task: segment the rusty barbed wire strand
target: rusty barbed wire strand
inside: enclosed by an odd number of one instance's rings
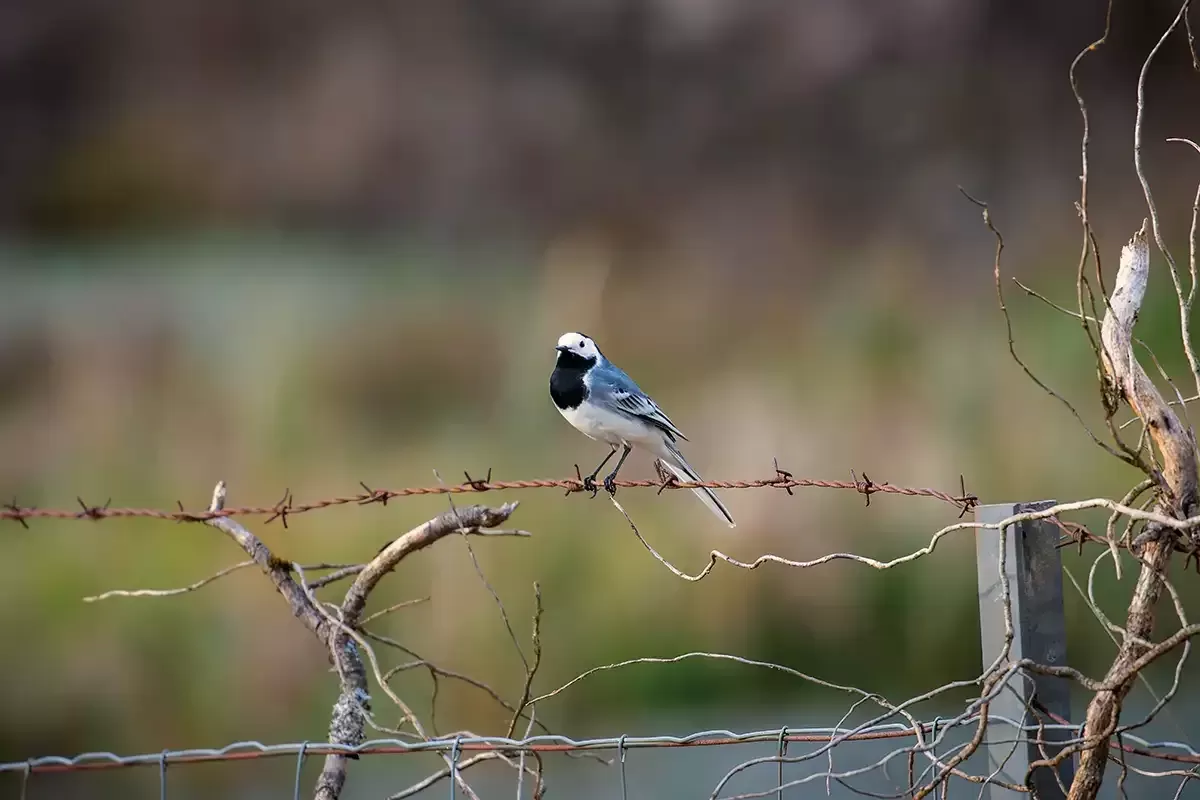
[[[10,520],[27,527],[27,519],[72,519],[151,518],[179,522],[201,522],[218,518],[240,516],[267,516],[266,524],[278,519],[286,529],[289,517],[316,510],[343,505],[386,504],[390,499],[415,496],[481,493],[491,491],[558,488],[567,490],[567,494],[587,491],[582,478],[516,480],[510,481],[472,480],[468,474],[466,483],[395,489],[372,489],[362,482],[363,492],[301,503],[296,503],[290,490],[285,490],[281,500],[270,506],[252,506],[230,507],[217,511],[186,511],[179,502],[179,510],[111,506],[111,500],[102,505],[89,505],[77,497],[80,510],[18,505],[16,501],[0,506],[0,520]],[[798,478],[776,466],[776,477],[767,479],[698,482],[639,480],[616,480],[617,488],[654,488],[658,490],[704,488],[729,490],[770,488],[784,490],[791,494],[794,488],[817,488],[851,490],[866,496],[868,505],[872,494],[888,494],[935,499],[953,505],[964,515],[979,504],[978,496],[963,491],[957,495],[929,488],[914,488],[874,482],[863,473],[861,479],[853,472],[851,481]]]

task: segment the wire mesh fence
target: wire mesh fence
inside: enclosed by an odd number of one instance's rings
[[[884,570],[931,555],[939,538],[958,532],[974,533],[979,541],[981,599],[989,586],[994,641],[985,641],[984,670],[977,676],[937,686],[902,702],[776,663],[723,653],[693,652],[671,657],[644,657],[595,667],[540,695],[533,690],[540,659],[541,593],[537,590],[530,649],[521,645],[499,595],[492,592],[525,670],[524,695],[509,702],[485,684],[422,661],[386,669],[376,647],[406,648],[367,626],[407,602],[363,616],[368,594],[403,558],[447,535],[528,535],[521,530],[500,529],[517,507],[455,506],[392,542],[364,564],[296,564],[278,559],[233,516],[285,517],[291,507],[313,510],[352,503],[323,501],[299,505],[226,507],[223,482],[205,513],[86,507],[79,511],[40,510],[43,517],[99,521],[132,515],[209,525],[226,533],[252,557],[183,588],[163,590],[115,590],[84,599],[93,602],[112,596],[159,597],[194,591],[242,567],[259,566],[305,625],[328,647],[341,687],[327,741],[239,742],[212,749],[170,749],[124,756],[109,752],[34,757],[0,764],[0,771],[19,783],[21,796],[95,795],[94,782],[101,773],[157,771],[160,797],[205,796],[186,773],[203,765],[295,759],[286,787],[293,796],[307,795],[315,762],[323,760],[316,797],[387,796],[532,797],[694,796],[725,800],[806,795],[818,789],[829,796],[943,798],[958,791],[1030,794],[1037,774],[1059,784],[1065,797],[1075,754],[1096,740],[1044,702],[1032,688],[1042,679],[1073,679],[1096,692],[1107,685],[1031,649],[1025,626],[1050,627],[1044,607],[1039,620],[1020,609],[1039,598],[1030,591],[1061,566],[1056,553],[1065,544],[1129,547],[1064,518],[1072,511],[1099,508],[1150,522],[1160,515],[1104,499],[981,507],[973,495],[893,488],[892,496],[936,498],[950,505],[955,519],[933,535],[928,546],[886,562],[851,553],[837,553],[802,563],[771,554],[744,563],[713,550],[708,569],[689,577],[659,556],[615,498],[609,498],[644,546],[677,577],[698,581],[719,561],[751,570],[766,560],[805,569],[840,558]],[[781,673],[852,699],[836,725],[751,730],[704,730],[678,735],[629,734],[579,739],[549,731],[538,717],[538,707],[593,674],[640,664],[669,664],[691,659],[719,660]],[[512,718],[504,735],[432,735],[388,682],[397,670],[414,665],[485,690]],[[1124,790],[1152,781],[1177,780],[1180,793],[1200,767],[1200,754],[1185,741],[1153,741],[1144,734],[1159,708],[1120,729],[1107,746]],[[389,730],[372,711],[372,692],[383,692],[403,715],[401,726]],[[1147,662],[1184,645],[1196,631],[1186,624],[1146,653]],[[855,476],[853,483],[807,480],[803,485],[856,490],[868,498],[881,486]],[[961,696],[968,700],[957,715],[926,718],[928,705]],[[240,783],[279,795],[283,780],[275,769],[269,777],[244,776]],[[40,515],[13,503],[8,518],[27,526]],[[341,603],[316,595],[343,581],[352,583]],[[1023,555],[1035,540],[1042,543],[1040,567]],[[522,488],[562,488],[558,482],[514,482]],[[781,488],[775,481],[743,482],[746,488]],[[489,491],[468,479],[459,493]],[[357,505],[370,504],[378,493],[368,489]],[[1163,518],[1183,529],[1197,521]],[[479,578],[491,588],[468,543]],[[1166,698],[1173,697],[1179,685],[1179,670]],[[635,482],[640,488],[671,488],[649,482]],[[781,471],[779,482],[802,485]],[[352,783],[346,783],[350,759],[354,764]]]
[[[426,487],[375,489],[297,503],[289,490],[273,505],[230,506],[220,482],[207,509],[130,508],[76,501],[78,508],[37,508],[12,502],[0,508],[0,518],[30,529],[40,519],[99,521],[135,517],[208,525],[225,533],[250,558],[178,590],[116,590],[87,598],[168,596],[198,590],[242,567],[257,566],[328,657],[339,682],[326,740],[269,744],[245,740],[214,749],[170,749],[131,755],[95,751],[71,756],[37,755],[0,764],[0,775],[16,781],[19,796],[98,796],[97,783],[67,786],[59,781],[96,781],[100,775],[156,771],[159,797],[180,799],[204,791],[177,773],[214,765],[283,763],[286,772],[247,782],[263,794],[300,797],[313,782],[318,800],[355,796],[543,797],[707,797],[717,800],[852,795],[881,798],[1052,797],[1093,800],[1104,783],[1111,796],[1180,797],[1200,774],[1200,752],[1182,740],[1155,740],[1148,735],[1160,713],[1179,696],[1197,623],[1191,622],[1169,564],[1177,552],[1200,569],[1200,487],[1196,443],[1184,397],[1151,352],[1150,358],[1175,397],[1168,402],[1138,358],[1133,335],[1149,280],[1151,237],[1170,269],[1179,311],[1180,343],[1200,396],[1200,361],[1194,352],[1189,324],[1196,289],[1200,190],[1192,207],[1188,290],[1159,228],[1158,213],[1141,163],[1146,73],[1163,42],[1179,28],[1197,64],[1187,0],[1143,64],[1138,80],[1133,159],[1149,216],[1124,248],[1108,294],[1087,209],[1088,114],[1074,68],[1105,41],[1109,29],[1072,61],[1068,77],[1083,120],[1079,213],[1083,236],[1074,310],[1060,306],[1028,287],[1022,288],[1080,323],[1091,347],[1107,434],[1101,439],[1069,400],[1040,379],[1018,353],[1005,300],[1000,259],[1005,244],[986,203],[972,198],[995,240],[994,277],[1010,355],[1038,388],[1062,404],[1101,450],[1141,474],[1123,498],[981,506],[960,478],[960,492],[894,486],[851,473],[851,481],[796,478],[776,463],[769,476],[735,481],[618,481],[607,486],[610,501],[647,551],[677,579],[700,582],[720,563],[749,571],[768,563],[803,570],[841,560],[883,571],[930,557],[944,537],[963,533],[976,537],[983,653],[981,671],[896,702],[877,692],[778,664],[718,652],[639,658],[592,668],[550,692],[535,692],[541,660],[542,600],[539,587],[526,645],[470,548],[470,536],[528,536],[526,531],[503,528],[518,504],[455,506],[452,499],[503,490],[556,489],[570,494],[597,490],[591,478],[492,481],[492,477]],[[705,567],[691,574],[661,557],[617,499],[615,489],[698,489],[824,489],[888,495],[939,500],[955,515],[916,550],[886,560],[843,551],[804,561],[769,553],[744,561],[712,549]],[[848,704],[835,725],[575,739],[549,731],[537,710],[590,674],[637,664],[667,664],[691,658],[717,659],[781,673],[839,696]],[[364,615],[370,593],[402,560],[450,535],[462,535],[476,572],[494,600],[524,672],[520,697],[507,700],[488,685],[420,658],[402,643],[372,630],[370,623],[404,604]],[[286,528],[290,517],[325,508],[370,505],[422,494],[446,496],[451,506],[357,564],[301,564],[282,559],[238,520],[259,515]],[[434,734],[389,681],[402,670],[417,668],[485,690],[509,721],[501,735]],[[1097,550],[1080,597],[1118,651],[1102,678],[1071,667],[1065,653],[1060,548],[1069,544]],[[1136,574],[1119,620],[1109,619],[1097,600],[1092,578],[1107,559],[1120,582],[1124,561]],[[1169,688],[1151,688],[1145,670],[1167,655],[1175,659]],[[1071,723],[1068,684],[1088,696],[1082,723]],[[1130,693],[1141,681],[1154,702],[1134,713]],[[371,705],[393,706],[401,721],[389,729]],[[1105,514],[1103,529],[1071,517],[1087,510]],[[662,771],[648,764],[668,755],[690,759]],[[377,653],[385,648],[412,660],[390,667]],[[929,707],[956,703],[960,713],[929,718]],[[1171,626],[1155,625],[1158,606],[1175,611]],[[1120,433],[1134,421],[1143,426],[1135,444]],[[1117,424],[1121,404],[1128,404],[1136,419]],[[343,581],[350,586],[340,598],[330,592]]]
[[[364,792],[378,785],[388,797],[455,796],[459,791],[452,776],[489,760],[516,762],[524,756],[541,758],[541,778],[556,796],[656,796],[670,786],[694,790],[679,795],[745,800],[754,797],[808,796],[804,787],[819,787],[822,794],[910,797],[929,770],[968,747],[978,714],[955,720],[937,718],[914,726],[892,723],[836,728],[801,727],[743,732],[709,730],[680,735],[628,735],[580,739],[559,735],[539,735],[521,738],[461,735],[416,741],[395,738],[373,739],[354,745],[307,741],[267,744],[256,741],[235,742],[219,748],[197,748],[128,755],[102,752],[32,758],[27,761],[0,763],[0,772],[19,784],[20,797],[57,796],[63,785],[60,776],[129,770],[141,772],[137,785],[146,788],[148,771],[157,777],[160,798],[196,796],[196,786],[178,769],[197,764],[289,760],[293,777],[286,787],[294,797],[304,796],[307,760],[334,753],[351,754],[377,762],[351,796],[373,796]],[[1128,733],[1114,753],[1130,771],[1125,790],[1137,787],[1165,788],[1155,778],[1187,779],[1187,773],[1200,765],[1200,753],[1186,742],[1150,740]],[[1055,743],[1080,741],[1080,727],[1056,724],[1035,726],[993,715],[987,723],[1002,732],[992,741],[1013,746],[1056,733]],[[393,759],[432,753],[447,755],[450,765],[418,781],[397,785],[416,765],[396,766]],[[977,770],[982,775],[953,776],[941,786],[941,796],[972,785],[974,794],[987,784],[986,757],[979,753],[962,762],[966,770]],[[687,770],[663,763],[655,769],[635,751],[698,750],[722,752],[692,759]],[[484,796],[513,796],[517,779],[512,772],[491,774],[483,783],[493,790]],[[530,779],[519,796],[531,796],[535,790]],[[596,755],[586,763],[561,756]],[[283,796],[283,786],[272,786],[272,796]],[[562,771],[568,785],[555,784]],[[592,774],[584,778],[577,773],[586,768]],[[694,791],[707,780],[703,793]]]

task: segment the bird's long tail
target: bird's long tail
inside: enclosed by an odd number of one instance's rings
[[[658,456],[663,465],[678,479],[685,482],[700,482],[703,478],[687,463],[682,454],[672,442],[664,439],[662,449]],[[729,512],[710,488],[699,487],[691,490],[716,515],[726,521],[730,528],[737,526]]]

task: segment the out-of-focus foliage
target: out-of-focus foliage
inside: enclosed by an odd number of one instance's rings
[[[1074,300],[1079,123],[1065,66],[1102,28],[1104,3],[590,2],[422,2],[349,7],[270,2],[7,3],[0,18],[0,500],[60,506],[85,501],[198,508],[223,478],[235,503],[273,503],[288,487],[299,499],[433,482],[493,471],[495,478],[562,477],[604,455],[557,417],[545,391],[556,337],[584,329],[659,401],[692,439],[688,458],[709,478],[769,477],[773,456],[797,475],[846,479],[851,469],[894,483],[956,489],[960,473],[985,502],[1122,494],[1136,476],[1096,448],[1061,407],[1026,381],[1009,358],[991,283],[993,241],[955,185],[987,198],[1009,241],[1007,268],[1069,306]],[[0,526],[1,755],[322,737],[334,686],[321,654],[260,576],[246,570],[183,598],[80,602],[109,588],[182,586],[242,557],[226,538],[207,527],[119,521]],[[898,695],[974,673],[979,665],[971,535],[946,539],[929,559],[886,574],[843,562],[800,573],[769,565],[750,573],[722,566],[698,585],[675,580],[643,550],[607,501],[546,491],[512,494],[531,540],[477,541],[475,550],[524,637],[536,579],[545,601],[543,690],[601,662],[701,649],[732,651]],[[725,493],[739,528],[723,530],[689,494],[627,491],[621,501],[667,558],[694,571],[714,546],[747,561],[766,551],[803,559],[843,550],[890,558],[918,547],[956,512],[933,501],[803,490]],[[447,541],[405,563],[372,603],[432,596],[379,626],[439,662],[518,692],[521,666],[460,541]],[[1167,12],[1166,3],[1117,4],[1112,42],[1084,62],[1079,75],[1093,110],[1092,209],[1107,265],[1144,214],[1128,153],[1137,65]],[[605,716],[699,707],[773,709],[782,698],[823,701],[795,681],[699,663],[594,677],[545,706],[541,718],[571,730]],[[1179,43],[1155,66],[1146,156],[1171,242],[1182,249],[1197,164],[1166,135],[1195,135],[1197,83]],[[355,561],[446,506],[438,497],[324,511],[255,529],[281,556],[298,561]],[[1091,353],[1076,323],[1009,288],[1020,349],[1100,428]],[[1168,281],[1157,271],[1139,329],[1171,374],[1184,375]],[[442,685],[441,728],[494,728],[496,710],[474,689]],[[1072,662],[1099,670],[1108,652],[1099,628],[1072,598]],[[415,671],[395,683],[408,697],[428,698],[427,678]],[[632,459],[631,473],[652,476],[647,459]]]

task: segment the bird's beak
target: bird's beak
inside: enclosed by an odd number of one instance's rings
[[[560,345],[555,348],[557,352],[564,353],[569,352],[570,348],[566,346]]]

